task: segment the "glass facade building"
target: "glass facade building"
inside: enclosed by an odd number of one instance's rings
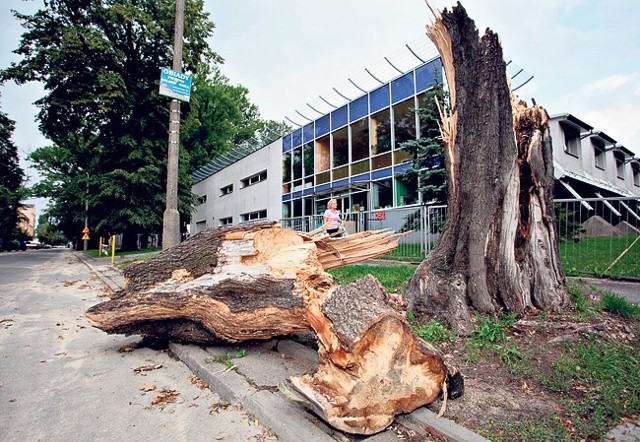
[[[401,147],[404,142],[420,137],[421,127],[417,110],[425,99],[425,93],[443,78],[441,60],[435,58],[328,113],[283,137],[282,176],[282,218],[288,218],[322,214],[330,198],[338,199],[338,209],[344,213],[365,211],[416,204],[420,203],[417,182],[409,182],[397,175],[411,167],[412,154]]]

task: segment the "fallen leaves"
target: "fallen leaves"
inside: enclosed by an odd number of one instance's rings
[[[154,391],[156,389],[156,385],[153,383],[146,383],[148,384],[144,384],[139,387],[139,390],[146,392],[150,391]]]
[[[175,390],[171,389],[164,388],[159,390],[157,395],[155,399],[151,402],[151,406],[157,406],[163,409],[169,404],[176,402],[177,398],[180,393]]]
[[[147,365],[143,365],[133,369],[134,372],[139,373],[151,371],[164,367],[163,366],[162,364],[149,364]]]
[[[230,403],[224,400],[220,400],[219,402],[215,403],[210,407],[209,412],[211,415],[216,414],[220,412],[220,410],[226,410],[230,405]]]
[[[209,385],[201,379],[194,375],[190,375],[189,378],[190,382],[195,385],[202,390],[208,389]]]

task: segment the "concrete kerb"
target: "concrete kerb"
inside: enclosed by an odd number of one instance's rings
[[[308,441],[331,441],[336,440],[326,432],[330,430],[320,421],[297,404],[286,398],[282,394],[254,388],[240,375],[223,364],[209,361],[212,355],[200,346],[170,343],[169,350],[197,376],[208,384],[224,400],[241,404],[264,425],[276,433],[281,441],[289,442]],[[430,428],[452,442],[483,442],[488,440],[443,417],[438,418],[435,413],[423,407],[405,416],[409,421],[421,426]],[[110,264],[95,265],[96,260],[76,251],[74,255],[99,277],[114,294],[124,288],[122,272]],[[305,360],[311,359],[311,349],[301,353],[299,344],[291,345],[283,341],[278,350],[288,353],[290,357]],[[384,440],[383,432],[362,440]],[[112,278],[106,273],[116,273],[119,277]]]
[[[236,402],[241,404],[255,417],[264,425],[276,433],[281,441],[287,442],[312,441],[333,441],[334,439],[308,420],[308,414],[303,410],[278,394],[263,390],[256,390],[241,376],[221,363],[207,362],[211,355],[201,348],[196,346],[171,343],[169,349],[201,379],[210,385],[213,391],[228,402]]]

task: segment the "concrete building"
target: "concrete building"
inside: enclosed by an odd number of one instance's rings
[[[444,78],[439,57],[425,60],[416,55],[420,62],[414,67],[400,71],[386,81],[372,75],[378,82],[375,88],[368,90],[360,89],[359,95],[338,106],[330,103],[333,109],[300,126],[291,133],[265,146],[241,147],[206,166],[194,174],[193,192],[200,195],[201,203],[192,215],[191,233],[207,228],[256,220],[274,220],[316,216],[322,214],[329,198],[337,198],[340,212],[352,214],[385,209],[423,205],[416,182],[409,182],[398,174],[411,166],[409,153],[400,148],[402,142],[420,137],[422,128],[417,108],[437,78]],[[551,117],[550,124],[553,146],[557,197],[580,198],[623,196],[640,196],[640,164],[631,151],[621,146],[612,138],[570,114]],[[529,80],[521,77],[521,85]]]
[[[590,198],[640,196],[640,163],[632,151],[621,145],[612,137],[584,122],[571,114],[552,115],[549,125],[553,143],[554,169],[556,181],[555,192],[557,198]]]
[[[27,236],[33,239],[35,235],[36,218],[35,209],[35,205],[31,204],[26,204],[19,208],[19,214],[20,218],[18,221],[18,230],[22,231]]]

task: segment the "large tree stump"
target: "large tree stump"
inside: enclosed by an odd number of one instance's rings
[[[446,320],[463,336],[472,330],[471,309],[488,314],[494,314],[501,310],[519,313],[543,308],[556,310],[567,305],[568,301],[558,250],[553,207],[553,162],[547,112],[541,107],[527,108],[525,104],[512,97],[507,82],[506,68],[498,36],[488,29],[480,39],[474,23],[459,3],[450,12],[445,9],[427,29],[430,37],[440,52],[450,93],[452,114],[443,116],[443,132],[448,192],[448,212],[443,231],[429,258],[421,263],[408,287],[407,295],[412,306]]]

